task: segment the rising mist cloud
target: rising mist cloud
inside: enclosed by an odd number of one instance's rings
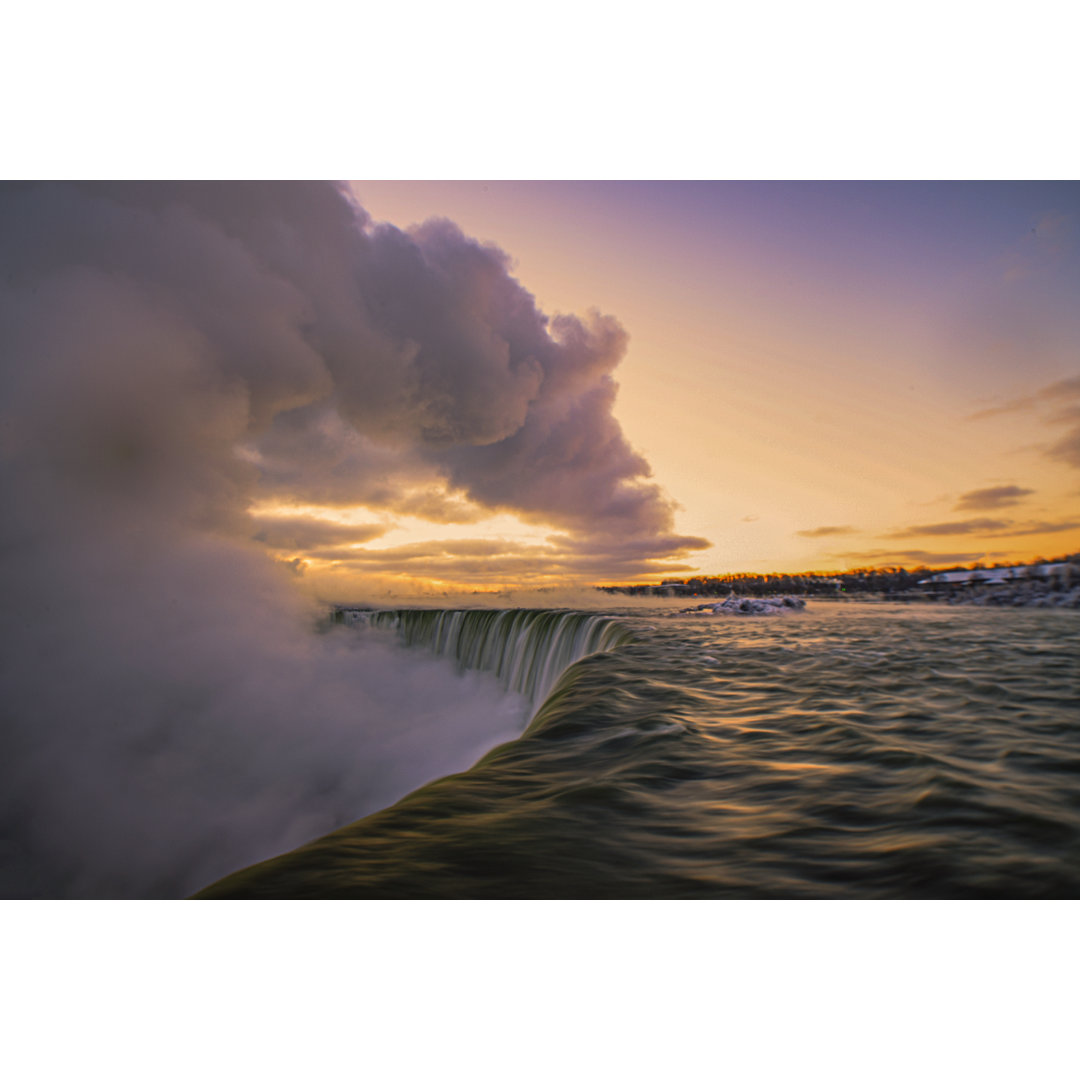
[[[182,376],[188,393],[173,397],[177,410],[199,399],[216,411],[227,410],[228,430],[189,426],[177,440],[229,482],[219,510],[240,509],[253,497],[358,505],[461,521],[502,510],[582,536],[656,538],[664,548],[672,534],[673,504],[651,479],[649,465],[630,447],[612,413],[617,388],[612,376],[626,349],[627,334],[609,315],[546,317],[509,271],[509,257],[494,247],[470,240],[448,220],[430,221],[410,232],[372,223],[346,190],[330,184],[150,184],[10,185],[5,191],[5,268],[14,287],[67,288],[53,304],[97,304],[99,332],[130,326],[134,312],[112,317],[114,303],[157,319],[146,348],[165,358],[156,377],[163,395]],[[239,445],[248,469],[223,461]],[[183,356],[184,373],[167,369],[172,355]],[[686,538],[688,550],[702,547],[701,538]]]
[[[296,592],[290,570],[270,556],[302,549],[340,551],[352,560],[384,526],[248,513],[253,508],[333,504],[461,522],[504,510],[561,531],[545,555],[568,578],[672,559],[707,542],[674,534],[672,507],[610,412],[627,335],[610,316],[547,318],[510,274],[507,256],[438,221],[409,233],[374,224],[342,188],[319,184],[16,184],[0,185],[0,552],[0,694],[6,717],[0,736],[0,896],[179,896],[238,866],[293,846],[376,808],[437,775],[466,767],[487,747],[514,734],[521,711],[493,686],[384,647],[357,648],[353,637],[311,633],[320,612]],[[416,553],[407,563],[509,560],[509,572],[526,566],[536,553],[480,547]]]

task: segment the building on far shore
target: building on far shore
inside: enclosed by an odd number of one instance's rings
[[[668,578],[657,584],[597,585],[605,593],[656,597],[729,596],[767,597],[781,595],[794,595],[820,599],[966,603],[1020,606],[1059,606],[1080,608],[1080,552],[1054,561],[987,568],[978,564],[934,572],[924,565],[911,570],[897,566],[856,569],[826,574],[821,572],[752,574],[742,573],[681,579]]]
[[[658,594],[677,595],[691,592],[691,586],[687,583],[679,580],[665,579],[657,589]]]
[[[1050,564],[1025,565],[990,568],[955,570],[938,573],[919,583],[918,587],[932,590],[962,586],[1007,584],[1047,579],[1069,581],[1076,570],[1069,561]]]

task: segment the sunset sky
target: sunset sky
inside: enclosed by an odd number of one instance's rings
[[[1080,183],[608,183],[354,182],[350,184],[7,184],[0,199],[5,246],[0,306],[10,337],[0,453],[26,516],[19,542],[45,553],[46,539],[72,551],[43,558],[43,581],[84,560],[139,542],[163,558],[184,542],[287,565],[300,585],[324,600],[581,586],[707,574],[1022,560],[1080,550]]]
[[[631,444],[647,458],[657,482],[681,505],[674,517],[678,533],[706,538],[713,546],[686,553],[680,565],[701,572],[831,569],[882,563],[914,565],[1051,556],[1080,548],[1080,256],[1076,247],[1080,183],[469,183],[357,181],[352,189],[371,216],[405,228],[435,215],[451,218],[470,236],[499,245],[513,259],[512,272],[547,314],[597,309],[616,318],[629,335],[614,412]],[[377,542],[386,546],[444,535],[521,537],[508,518],[452,533],[405,521]],[[545,529],[529,534],[542,545]]]

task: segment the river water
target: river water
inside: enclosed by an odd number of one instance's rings
[[[614,609],[606,614],[482,614],[470,615],[470,649],[458,646],[459,665],[522,670],[522,630],[545,615],[547,630],[535,633],[524,669],[545,668],[544,693],[524,734],[490,752],[470,770],[434,781],[390,807],[293,852],[232,875],[200,894],[215,897],[525,898],[1028,898],[1080,896],[1080,612],[812,602],[807,609],[764,617]],[[384,614],[347,633],[398,633],[414,646],[454,654],[443,617]],[[562,625],[588,654],[551,679],[550,649],[560,649],[560,664],[573,660]]]

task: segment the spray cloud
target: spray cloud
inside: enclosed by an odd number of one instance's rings
[[[549,552],[507,551],[522,569],[537,559],[573,575],[635,572],[705,544],[672,532],[672,508],[610,414],[626,333],[608,316],[546,318],[511,275],[505,254],[467,239],[448,221],[432,221],[410,233],[372,224],[346,190],[331,184],[4,184],[0,195],[0,487],[4,498],[0,677],[4,717],[0,763],[0,893],[7,895],[183,895],[238,865],[276,853],[385,804],[430,778],[461,767],[520,728],[522,705],[482,677],[462,679],[440,663],[339,633],[312,634],[315,612],[267,552],[340,547],[340,561],[371,565],[363,546],[380,528],[305,520],[266,522],[247,512],[261,500],[377,508],[446,520],[476,520],[500,510],[562,531]]]

